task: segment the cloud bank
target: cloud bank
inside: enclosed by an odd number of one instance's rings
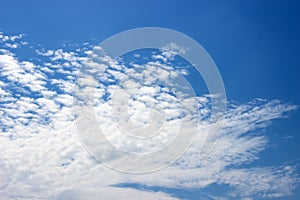
[[[101,63],[90,58],[98,48],[92,45],[72,51],[61,49],[54,50],[36,49],[35,59],[25,59],[18,56],[11,45],[24,50],[30,45],[21,35],[10,36],[1,33],[0,66],[0,115],[1,132],[0,137],[0,195],[2,199],[120,199],[126,197],[133,199],[178,199],[169,193],[117,186],[121,184],[135,184],[165,188],[194,189],[204,189],[214,184],[230,186],[224,198],[272,198],[290,195],[300,181],[294,166],[279,164],[275,166],[254,166],[249,164],[258,159],[260,152],[267,148],[269,143],[267,135],[262,134],[259,130],[271,125],[272,120],[287,116],[298,107],[275,100],[255,99],[245,104],[235,104],[229,101],[221,137],[212,134],[204,137],[204,133],[209,125],[218,125],[218,120],[208,118],[210,111],[210,96],[204,95],[191,98],[183,88],[176,93],[177,86],[168,83],[179,83],[175,79],[180,76],[189,76],[189,69],[172,65],[178,49],[173,46],[154,53],[152,59],[139,64],[132,62],[128,69],[122,61],[115,61],[103,55]],[[97,75],[96,99],[89,102],[94,106],[97,119],[109,141],[120,148],[125,148],[129,152],[155,152],[168,145],[180,126],[180,120],[188,120],[187,132],[197,124],[198,128],[196,138],[191,147],[178,160],[162,170],[149,174],[135,175],[122,173],[106,168],[90,154],[81,143],[76,131],[75,121],[77,116],[72,112],[73,100],[80,97],[73,94],[78,71],[83,65],[88,66],[90,70],[97,69],[93,74]],[[112,113],[113,90],[131,88],[132,80],[141,85],[130,99],[128,114],[117,119],[122,124],[130,126],[130,122],[138,126],[136,133],[148,123],[154,123],[153,128],[158,127],[161,117],[167,117],[165,125],[161,135],[148,142],[141,143],[123,138],[115,124]],[[167,114],[161,116],[159,111],[152,113],[148,109],[158,106]],[[84,79],[81,83],[94,93],[95,88],[89,88],[89,83]],[[135,54],[134,58],[143,58],[142,55]],[[124,156],[122,162],[129,165]],[[129,130],[134,127],[122,127]],[[178,108],[179,103],[185,106]],[[213,149],[207,148],[215,144]]]

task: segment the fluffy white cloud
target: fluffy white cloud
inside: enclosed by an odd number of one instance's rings
[[[121,183],[133,183],[170,188],[205,188],[212,184],[227,185],[232,188],[228,198],[236,197],[248,199],[256,196],[270,198],[290,195],[299,181],[294,166],[289,166],[243,167],[243,165],[259,159],[259,153],[267,147],[268,135],[252,133],[271,124],[271,120],[281,118],[298,107],[275,100],[269,101],[258,99],[240,105],[229,102],[221,137],[212,134],[204,139],[203,134],[210,125],[218,126],[218,121],[207,117],[210,112],[210,96],[192,97],[186,88],[180,88],[177,80],[188,73],[169,64],[177,53],[185,53],[174,44],[169,46],[162,48],[161,54],[155,54],[153,58],[167,61],[164,63],[156,61],[143,64],[133,64],[132,68],[127,68],[120,62],[114,61],[109,56],[98,57],[97,51],[102,51],[97,47],[90,51],[86,51],[86,56],[73,52],[67,52],[61,49],[38,51],[44,58],[44,63],[36,63],[22,60],[6,49],[0,50],[0,95],[1,99],[0,110],[1,135],[0,140],[0,195],[2,199],[133,199],[177,199],[164,193],[117,187]],[[180,120],[185,119],[190,127],[198,125],[197,137],[190,149],[178,160],[165,169],[150,174],[136,175],[116,172],[105,167],[91,156],[80,142],[80,138],[76,133],[75,117],[72,111],[73,101],[73,90],[74,89],[86,89],[77,94],[74,98],[89,100],[86,105],[93,105],[99,123],[112,143],[133,152],[155,151],[172,141],[172,135],[180,126]],[[120,92],[116,102],[123,102],[122,98],[127,98],[128,110],[121,113],[120,119],[127,130],[138,129],[153,123],[153,129],[161,126],[160,121],[164,118],[165,125],[161,135],[148,142],[141,143],[123,138],[115,122],[113,111],[113,93],[117,88]],[[79,66],[88,66],[87,71],[90,76],[79,77],[77,87],[74,82]],[[5,42],[9,40],[14,41],[21,38],[0,34],[0,39]],[[94,94],[91,98],[84,96],[85,92]],[[186,133],[194,129],[186,128]],[[223,199],[212,195],[213,199]],[[129,165],[124,158],[124,165]],[[163,110],[165,115],[159,116]],[[97,85],[96,91],[93,86]]]

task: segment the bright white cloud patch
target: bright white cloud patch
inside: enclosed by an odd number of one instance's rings
[[[241,105],[229,103],[221,138],[211,134],[206,138],[202,137],[208,125],[218,125],[218,121],[207,118],[210,111],[210,97],[206,95],[190,98],[182,91],[175,93],[172,89],[178,86],[166,87],[162,84],[153,84],[158,82],[167,85],[167,81],[181,75],[188,76],[188,71],[182,68],[174,69],[171,64],[180,49],[173,44],[152,55],[152,59],[141,64],[132,63],[132,67],[127,68],[124,63],[115,61],[108,57],[101,57],[101,62],[91,59],[93,52],[102,49],[84,49],[85,53],[60,49],[56,50],[37,50],[37,56],[41,56],[42,63],[21,59],[8,48],[11,43],[22,39],[23,35],[9,36],[0,33],[2,49],[0,51],[0,123],[1,127],[0,140],[0,195],[2,199],[82,199],[87,197],[91,199],[124,199],[177,199],[163,192],[142,191],[135,188],[122,188],[115,185],[129,183],[170,188],[184,188],[203,189],[215,183],[229,186],[228,198],[237,197],[244,199],[258,197],[270,198],[290,195],[299,181],[294,166],[282,165],[262,167],[243,167],[243,165],[259,159],[259,153],[267,147],[268,135],[252,134],[261,128],[267,127],[272,120],[285,116],[297,107],[274,100],[270,101],[259,99]],[[190,125],[200,124],[196,140],[188,151],[178,160],[167,168],[157,172],[138,176],[120,173],[106,168],[93,158],[82,145],[76,131],[74,121],[76,117],[72,113],[74,81],[78,68],[83,65],[90,66],[91,73],[96,75],[97,88],[89,87],[95,84],[84,79],[78,81],[87,87],[84,88],[95,94],[95,98],[88,102],[94,105],[99,124],[106,130],[105,135],[116,145],[129,151],[157,151],[162,146],[168,144],[170,138],[180,125],[178,120],[182,118],[188,119]],[[142,83],[130,98],[128,116],[118,118],[142,128],[149,123],[159,123],[159,112],[150,114],[149,109],[159,106],[166,112],[167,123],[161,136],[147,143],[140,144],[123,139],[113,120],[111,104],[114,91],[117,87],[121,90],[137,83]],[[134,58],[143,60],[143,55],[135,54]],[[218,141],[212,150],[208,147]],[[178,108],[179,103],[183,105],[183,110]],[[118,85],[119,80],[122,84]]]

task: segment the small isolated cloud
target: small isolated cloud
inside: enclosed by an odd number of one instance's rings
[[[5,43],[7,44],[3,45],[8,48],[10,48],[14,49],[18,48],[18,44]]]

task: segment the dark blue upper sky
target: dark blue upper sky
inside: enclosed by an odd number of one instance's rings
[[[28,0],[24,1],[10,0],[2,0],[0,11],[0,31],[9,34],[26,33],[31,40],[42,44],[48,48],[57,48],[65,42],[70,43],[78,43],[91,42],[98,43],[115,34],[129,29],[148,26],[170,28],[181,32],[191,37],[201,44],[209,53],[217,65],[222,75],[225,85],[228,99],[232,101],[245,102],[256,98],[277,99],[294,104],[300,105],[300,24],[300,2],[291,0],[239,1],[187,1],[183,0],[149,1],[133,0],[129,1],[115,0],[106,1],[88,0],[56,0],[48,1]],[[278,162],[298,161],[298,153],[300,144],[299,129],[300,114],[298,110],[287,120],[281,121],[267,130],[276,137],[273,141],[281,148],[266,150],[262,156],[263,160],[272,164],[274,155],[276,152]],[[278,138],[294,135],[293,140],[281,143]]]

